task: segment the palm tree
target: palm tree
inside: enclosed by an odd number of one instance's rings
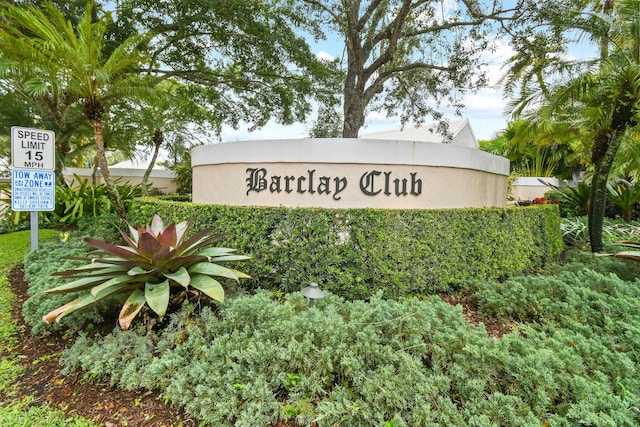
[[[622,0],[615,3],[607,2],[602,12],[589,12],[586,19],[577,21],[587,25],[576,26],[600,44],[601,55],[590,67],[569,79],[546,84],[544,91],[539,91],[540,108],[534,112],[543,121],[564,123],[582,131],[585,138],[591,142],[590,156],[593,172],[591,195],[588,218],[591,248],[594,253],[603,250],[602,231],[607,195],[607,182],[619,148],[639,122],[637,113],[640,106],[640,0]],[[536,98],[530,91],[513,104],[515,111],[523,111],[523,106],[531,105]]]
[[[18,6],[2,3],[2,12],[0,16],[0,54],[5,64],[3,68],[5,73],[21,78],[25,91],[32,96],[55,101],[50,108],[53,115],[58,114],[60,104],[67,107],[76,102],[81,103],[83,115],[92,123],[96,153],[96,161],[119,214],[124,217],[125,211],[114,185],[110,177],[106,158],[102,119],[108,106],[121,97],[149,91],[149,86],[135,72],[146,59],[136,48],[147,38],[143,35],[132,36],[124,41],[105,58],[105,33],[111,18],[110,12],[96,18],[95,5],[90,1],[75,28],[53,4],[47,3],[40,8],[33,6]]]

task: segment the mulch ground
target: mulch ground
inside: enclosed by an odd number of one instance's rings
[[[53,333],[46,335],[32,335],[22,316],[22,306],[27,297],[27,284],[23,279],[23,272],[21,268],[13,268],[10,273],[9,277],[16,299],[13,309],[13,317],[18,323],[18,344],[12,353],[20,359],[25,370],[23,375],[15,385],[15,400],[28,395],[35,398],[34,405],[48,403],[50,407],[60,409],[69,415],[77,415],[108,427],[121,426],[131,426],[167,427],[181,425],[185,427],[198,426],[198,422],[191,418],[178,408],[167,406],[157,392],[148,390],[125,391],[109,385],[83,380],[81,373],[65,376],[60,373],[59,358],[61,352],[72,344],[62,333]]]
[[[72,344],[63,333],[32,335],[22,316],[22,305],[28,297],[22,269],[17,267],[10,271],[9,279],[16,298],[13,309],[13,316],[18,326],[18,344],[12,351],[10,356],[18,358],[25,369],[23,374],[13,388],[16,394],[11,399],[19,399],[26,396],[34,398],[34,406],[46,403],[51,407],[63,410],[67,415],[77,415],[108,427],[123,426],[133,427],[138,426],[161,427],[179,426],[188,427],[199,426],[198,421],[191,418],[178,408],[165,404],[162,398],[156,391],[148,390],[125,391],[109,385],[84,380],[81,373],[65,376],[60,373],[59,355]],[[478,314],[476,304],[465,296],[457,295],[443,295],[442,298],[449,304],[462,306],[465,319],[473,324],[483,323],[489,335],[496,339],[511,331],[513,325],[482,317]],[[294,424],[278,424],[282,426]]]

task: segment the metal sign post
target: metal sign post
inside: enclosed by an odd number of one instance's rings
[[[11,131],[12,177],[11,185],[12,191],[12,211],[30,211],[31,249],[38,249],[38,211],[53,211],[55,207],[55,142],[55,135],[53,131],[13,126]]]

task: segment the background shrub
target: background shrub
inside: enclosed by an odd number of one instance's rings
[[[131,224],[148,223],[155,212],[168,221],[181,221],[197,215],[196,229],[212,226],[228,235],[220,245],[237,248],[238,252],[253,255],[253,261],[242,268],[254,278],[244,284],[251,288],[265,288],[298,291],[314,280],[324,289],[349,298],[367,298],[379,291],[388,297],[443,292],[472,277],[500,279],[538,268],[558,256],[563,247],[559,224],[558,208],[554,205],[541,205],[524,208],[506,208],[427,210],[339,209],[235,207],[137,199],[128,211]]]

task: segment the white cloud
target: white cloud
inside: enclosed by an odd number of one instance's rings
[[[319,51],[316,55],[317,59],[321,61],[332,62],[335,58],[335,57],[325,51]]]

